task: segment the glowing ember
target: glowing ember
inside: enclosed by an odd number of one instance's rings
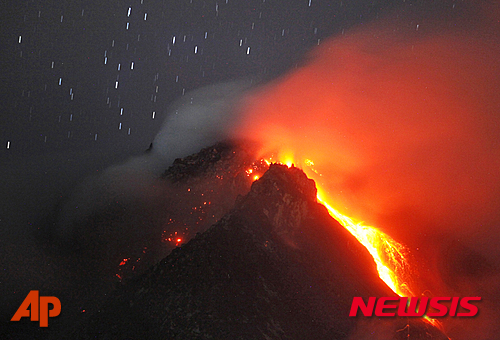
[[[115,275],[118,279],[120,282],[125,279],[132,276],[140,262],[141,262],[141,257],[130,257],[126,258],[123,258],[119,264],[118,263],[117,272]],[[142,251],[142,254],[146,254],[148,248],[144,247]]]
[[[169,229],[172,228],[182,228],[181,230],[168,232],[167,230],[164,230],[162,236],[162,242],[169,244],[169,246],[173,246],[177,247],[182,243],[184,238],[189,237],[189,227],[171,218],[166,225],[170,225]],[[210,205],[212,202],[204,202],[203,205]],[[192,207],[195,211],[199,207]]]

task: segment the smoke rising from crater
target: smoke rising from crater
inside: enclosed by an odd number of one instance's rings
[[[323,44],[315,53],[315,59],[311,64],[258,91],[256,95],[248,99],[248,106],[237,136],[260,140],[266,152],[277,150],[293,152],[297,158],[311,158],[317,165],[334,196],[343,191],[340,201],[356,215],[360,209],[370,221],[379,222],[387,213],[408,209],[416,209],[443,226],[448,224],[450,212],[469,224],[481,217],[489,220],[497,215],[500,180],[498,174],[500,145],[498,139],[500,126],[498,89],[500,65],[498,61],[499,48],[491,42],[461,34],[404,40],[387,29],[357,31],[344,38],[333,39]]]

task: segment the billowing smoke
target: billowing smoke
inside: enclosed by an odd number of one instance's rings
[[[486,16],[468,18],[467,25],[452,21],[446,29],[442,22],[406,23],[378,22],[324,42],[314,51],[308,64],[259,89],[246,99],[245,109],[239,126],[233,133],[239,138],[252,138],[260,142],[262,155],[279,154],[292,157],[298,166],[307,167],[310,159],[319,175],[315,178],[335,206],[345,214],[379,227],[410,248],[421,267],[421,291],[428,289],[431,294],[458,294],[484,297],[482,317],[474,320],[486,339],[498,330],[498,324],[489,322],[498,310],[498,298],[500,258],[500,141],[500,51],[499,26]],[[448,320],[448,331],[457,338],[463,338],[463,321]]]
[[[153,143],[153,155],[160,157],[170,163],[176,158],[182,157],[199,151],[202,147],[211,145],[226,138],[228,132],[234,125],[239,113],[239,101],[245,90],[249,89],[253,81],[245,80],[212,85],[189,93],[173,107],[161,130],[156,136]]]

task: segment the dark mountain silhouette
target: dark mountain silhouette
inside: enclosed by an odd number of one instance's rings
[[[186,244],[173,250],[171,254],[143,274],[116,289],[99,311],[90,315],[79,325],[56,336],[71,339],[341,339],[347,338],[364,339],[429,339],[447,339],[442,333],[419,319],[348,317],[353,296],[391,296],[395,294],[379,279],[373,260],[366,249],[337,222],[330,217],[325,207],[316,202],[316,185],[298,168],[273,164],[265,174],[253,184],[248,194],[238,198],[233,209],[205,232],[198,234]]]

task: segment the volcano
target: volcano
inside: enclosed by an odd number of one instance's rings
[[[379,278],[375,263],[369,253],[349,232],[330,216],[326,208],[318,202],[315,182],[294,166],[271,164],[263,175],[253,182],[248,193],[237,197],[232,209],[204,232],[199,233],[188,242],[177,247],[165,258],[140,275],[120,285],[97,312],[89,313],[82,322],[56,337],[72,339],[116,339],[120,338],[135,339],[345,339],[349,338],[362,339],[448,339],[438,329],[418,318],[362,318],[348,317],[353,296],[395,296],[392,290]],[[206,172],[214,162],[177,162],[165,177],[170,180],[181,180],[184,176],[197,177]]]

